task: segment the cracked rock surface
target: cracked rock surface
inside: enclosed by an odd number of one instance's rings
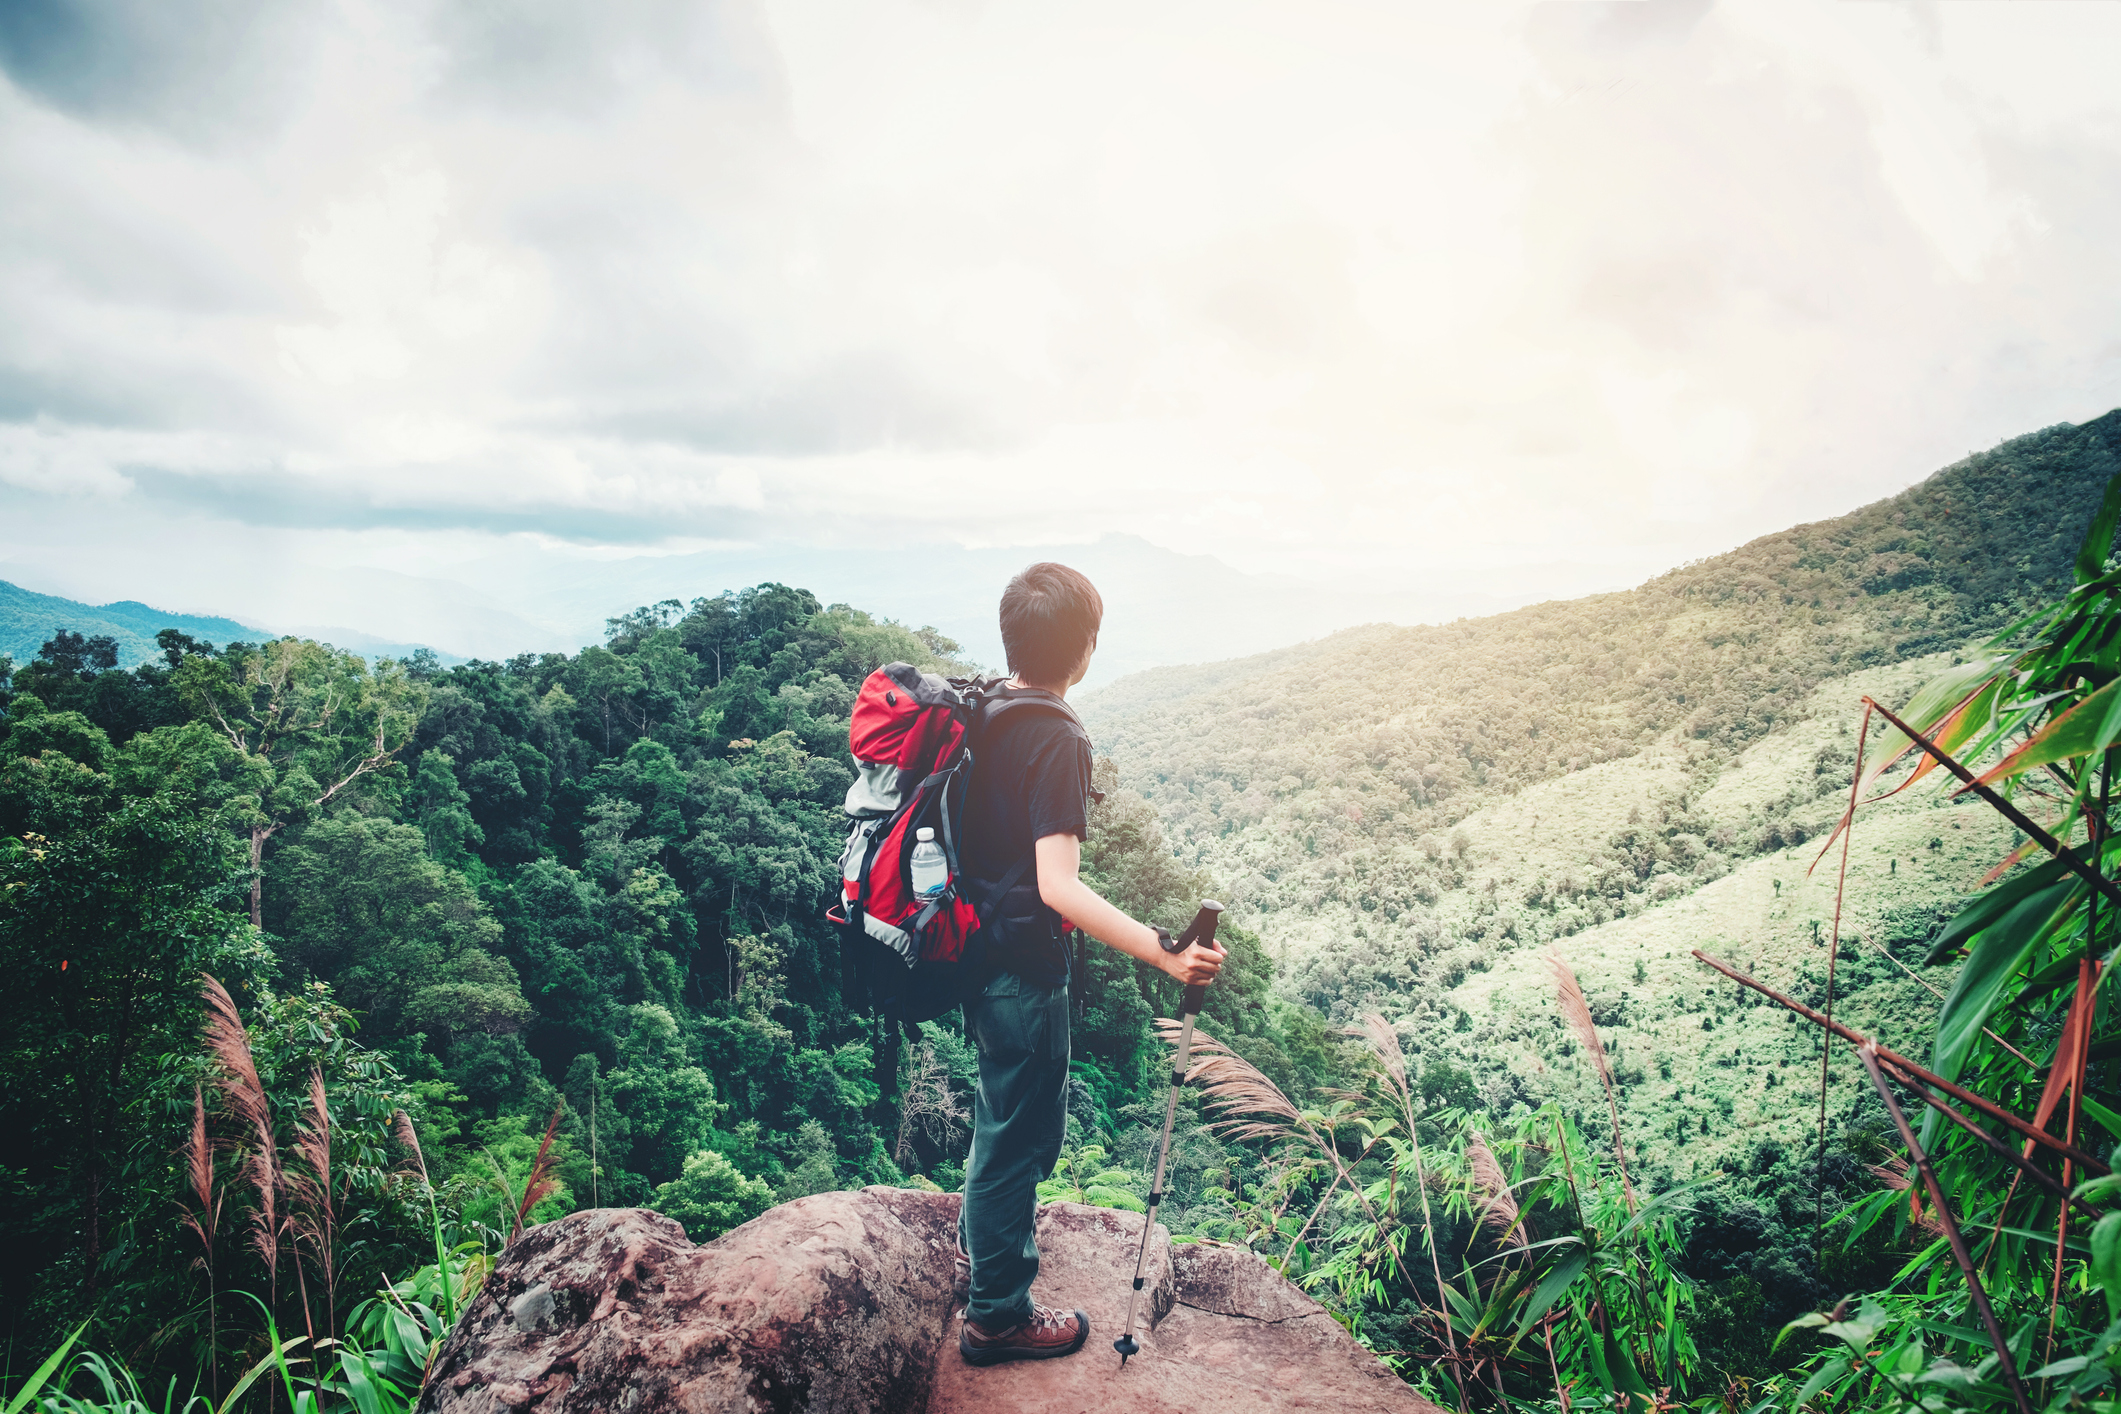
[[[949,1294],[958,1197],[873,1187],[859,1193],[823,1193],[778,1207],[706,1246],[691,1245],[675,1221],[642,1209],[584,1211],[530,1230],[508,1250],[438,1358],[420,1407],[435,1414],[497,1414],[501,1411],[890,1411],[1119,1411],[1147,1414],[1321,1409],[1443,1414],[1394,1378],[1321,1310],[1249,1251],[1169,1242],[1160,1225],[1153,1234],[1136,1337],[1142,1349],[1122,1371],[1110,1345],[1122,1326],[1142,1217],[1065,1203],[1039,1209],[1040,1301],[1088,1311],[1093,1327],[1087,1348],[1072,1358],[970,1369],[956,1353],[957,1309]]]

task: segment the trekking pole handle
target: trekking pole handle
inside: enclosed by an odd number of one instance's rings
[[[1174,953],[1195,944],[1213,944],[1223,907],[1222,903],[1204,899],[1193,920],[1175,942]],[[1180,1010],[1181,1017],[1198,1015],[1204,1006],[1206,984],[1186,986]]]

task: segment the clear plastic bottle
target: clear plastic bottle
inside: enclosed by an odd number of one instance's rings
[[[949,876],[947,861],[942,847],[934,840],[934,828],[922,827],[917,830],[916,843],[910,861],[911,882],[916,897],[925,900],[940,898],[948,886]]]

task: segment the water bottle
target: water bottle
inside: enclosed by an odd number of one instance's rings
[[[934,840],[934,828],[922,827],[917,830],[917,842],[911,856],[910,867],[912,887],[917,898],[923,901],[939,899],[947,887],[949,879],[948,865],[942,847]]]

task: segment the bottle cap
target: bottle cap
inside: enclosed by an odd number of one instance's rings
[[[934,829],[930,827],[922,827],[917,829],[917,842],[928,842],[934,839]]]

